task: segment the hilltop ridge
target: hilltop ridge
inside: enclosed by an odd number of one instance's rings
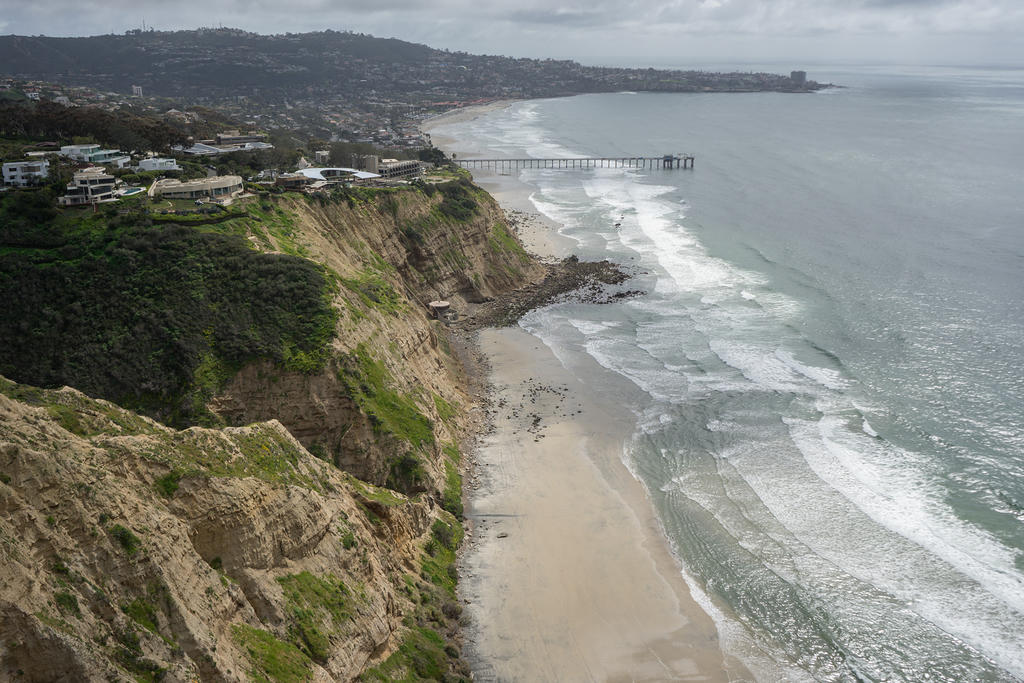
[[[503,99],[526,99],[621,91],[684,92],[811,92],[828,86],[800,78],[766,73],[718,73],[699,70],[669,70],[586,66],[571,60],[536,59],[452,52],[396,39],[329,30],[314,33],[263,35],[232,29],[202,29],[183,31],[132,31],[122,35],[63,38],[39,36],[0,36],[0,78],[41,83],[36,89],[45,91],[47,82],[127,94],[140,87],[147,99],[162,98],[162,109],[210,106],[264,127],[308,130],[357,142],[387,127],[414,134],[410,124],[430,114],[465,105]]]
[[[448,99],[499,98],[530,98],[625,90],[680,92],[772,90],[777,91],[811,91],[823,86],[812,81],[799,82],[785,76],[763,73],[719,73],[696,70],[667,70],[585,66],[570,60],[536,59],[450,52],[392,38],[381,38],[349,32],[327,31],[296,34],[263,35],[232,29],[200,29],[188,31],[136,31],[121,35],[64,38],[16,36],[0,36],[0,71],[3,75],[77,82],[129,92],[132,83],[158,95],[210,97],[242,95],[265,99],[343,95],[357,98],[403,96],[407,102],[420,104]]]

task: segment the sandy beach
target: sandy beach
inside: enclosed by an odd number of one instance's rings
[[[466,649],[477,681],[582,681],[743,680],[747,675],[741,664],[722,654],[713,620],[693,600],[642,487],[622,463],[623,446],[632,429],[631,416],[621,414],[613,396],[596,395],[582,379],[567,371],[543,343],[518,327],[479,331],[478,344],[488,367],[491,431],[480,439],[466,475],[468,534],[461,561],[460,595],[468,618]],[[510,177],[482,173],[474,177],[509,211],[516,211],[518,231],[528,249],[542,257],[563,257],[571,253],[572,242],[557,234],[556,226],[536,212],[529,200],[529,188]],[[424,127],[469,120],[483,111],[462,110],[427,123]],[[435,145],[471,157],[479,150],[463,149],[455,139],[434,134]]]

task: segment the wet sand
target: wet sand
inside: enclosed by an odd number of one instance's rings
[[[622,463],[623,447],[634,425],[610,396],[595,394],[581,378],[567,371],[543,343],[519,327],[478,331],[477,344],[488,366],[490,431],[480,438],[466,477],[468,535],[461,559],[460,595],[467,615],[466,648],[477,681],[588,681],[743,680],[747,674],[739,663],[722,655],[714,622],[693,600],[642,487]],[[509,176],[474,175],[509,210],[520,211],[517,230],[530,250],[545,258],[569,255],[572,242],[557,234],[556,226],[534,212],[527,187]],[[465,153],[456,140],[433,138],[444,150]]]
[[[467,480],[471,535],[462,559],[460,593],[471,620],[467,635],[467,648],[477,681],[598,681],[729,680],[713,622],[692,599],[654,518],[643,490],[619,460],[630,426],[603,398],[591,395],[535,337],[517,328],[481,331],[478,344],[491,365],[493,432],[485,437],[474,457],[474,472]]]

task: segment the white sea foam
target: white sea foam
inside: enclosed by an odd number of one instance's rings
[[[846,388],[849,384],[842,376],[840,372],[834,369],[811,365],[797,361],[791,352],[779,349],[774,353],[786,366],[815,382],[831,389],[840,390]]]
[[[569,321],[584,339],[583,349],[601,365],[627,378],[656,400],[674,404],[704,387],[716,391],[774,390],[834,400],[851,386],[840,370],[798,361],[792,351],[770,347],[759,339],[743,341],[735,337],[737,325],[763,326],[783,322],[800,309],[790,299],[768,292],[769,309],[728,310],[728,298],[754,299],[742,286],[749,282],[742,273],[705,255],[700,245],[677,224],[664,206],[644,207],[644,202],[658,202],[661,190],[631,193],[606,181],[593,184],[587,192],[610,207],[608,213],[638,228],[636,235],[623,244],[657,263],[671,279],[673,287],[658,287],[659,297],[631,301],[626,305],[658,317],[637,324],[636,339],[614,338],[619,326],[573,318]],[[888,500],[897,492],[913,490],[913,483],[893,478],[890,472],[860,464],[851,489],[836,487],[876,522],[921,545],[980,584],[972,599],[989,620],[965,616],[957,608],[960,599],[948,589],[957,585],[929,586],[925,596],[920,587],[929,585],[920,576],[906,571],[883,577],[844,555],[842,564],[860,578],[889,592],[913,600],[916,613],[974,645],[1012,672],[1023,668],[1013,649],[1019,645],[1011,628],[1003,628],[1021,607],[1011,594],[1022,589],[1011,559],[999,543],[961,525],[957,533],[967,534],[950,546],[948,530],[940,535],[928,528],[938,520],[956,521],[949,513],[940,514],[920,503],[898,513],[903,522],[896,526],[867,501]],[[670,362],[673,339],[678,345],[681,320],[695,321],[709,348],[729,368],[739,372],[742,381],[727,371],[688,375],[686,365]],[[757,443],[758,428],[720,419],[707,425],[711,431],[729,431]],[[674,291],[701,291],[700,308],[685,308],[682,319]],[[848,430],[840,419],[825,449],[833,453]],[[665,427],[671,418],[663,413],[640,427],[651,434]],[[963,550],[978,541],[991,555],[978,562]],[[841,544],[826,549],[815,543],[818,552],[836,558],[845,552]],[[749,457],[743,449],[717,454],[724,460]],[[900,557],[902,550],[888,542],[880,556]],[[791,512],[774,507],[783,524],[794,524]],[[865,418],[861,420],[864,434],[877,437]],[[716,615],[721,629],[732,628],[729,621]],[[836,486],[824,473],[811,466],[816,475]],[[758,479],[748,471],[745,475],[759,490]],[[850,459],[864,443],[845,454]],[[776,336],[786,337],[780,323]],[[1000,595],[1000,602],[987,593]]]
[[[677,436],[714,464],[703,471],[692,466],[695,455],[661,447],[659,465],[687,464],[664,488],[674,496],[683,491],[734,535],[738,543],[826,612],[846,647],[861,626],[868,634],[876,616],[879,647],[866,649],[884,660],[882,640],[899,651],[899,623],[930,628],[916,614],[977,648],[1010,671],[1022,676],[1020,627],[1024,589],[1010,549],[953,513],[947,490],[974,491],[988,508],[1023,518],[1013,490],[945,487],[946,477],[990,484],[1008,465],[986,460],[984,452],[963,454],[976,470],[946,474],[937,459],[893,447],[871,426],[894,438],[900,427],[884,395],[874,408],[833,357],[804,344],[800,322],[807,312],[801,300],[773,290],[773,281],[712,256],[688,228],[679,195],[690,183],[648,184],[671,176],[620,169],[592,169],[580,173],[527,168],[522,177],[538,185],[533,205],[561,225],[560,232],[579,241],[582,256],[608,255],[650,272],[639,279],[652,294],[603,307],[616,317],[576,304],[559,305],[528,315],[522,324],[540,337],[567,367],[593,361],[640,387],[652,400],[637,427],[660,446],[686,423],[696,426]],[[496,116],[502,120],[488,129],[485,117],[471,126],[499,155],[580,156],[544,129],[558,112],[541,103],[521,103]],[[804,672],[772,668],[774,656],[759,656],[775,647],[773,636],[755,641],[729,610],[743,606],[718,603],[704,592],[700,570],[690,567],[698,579],[687,578],[693,593],[718,624],[724,646],[766,680],[798,680]],[[1024,443],[1024,434],[965,415],[961,428],[1005,444]],[[785,617],[762,606],[770,627],[784,631]],[[952,424],[946,432],[921,435],[948,449]],[[977,369],[1004,378],[1016,368],[1009,364]],[[857,662],[844,660],[835,679],[857,670]],[[789,649],[803,664],[822,653]],[[957,379],[937,373],[930,381],[943,386]],[[757,602],[757,586],[744,586],[744,597]],[[786,260],[765,267],[775,278]],[[958,650],[961,644],[929,634]],[[659,458],[654,446],[644,457]]]
[[[585,337],[591,337],[607,330],[619,327],[621,323],[614,321],[597,321],[568,318],[567,322],[577,329]]]
[[[913,542],[905,546],[882,541],[878,531],[851,526],[853,517],[843,515],[845,534],[842,544],[831,540],[810,541],[818,551],[834,559],[848,571],[894,595],[914,600],[914,610],[946,631],[954,634],[1018,675],[1024,674],[1024,636],[1012,626],[1024,618],[1024,582],[1015,567],[1015,553],[988,534],[957,518],[942,501],[942,494],[924,477],[920,456],[850,430],[842,417],[829,415],[817,421],[787,419],[793,440],[813,472],[879,526]],[[857,535],[874,538],[858,545],[853,542]],[[969,613],[962,610],[965,600],[973,606]]]
[[[778,353],[755,343],[735,341],[724,338],[714,338],[709,340],[709,346],[723,362],[738,370],[758,388],[774,391],[789,392],[799,394],[815,394],[817,390],[813,383],[807,381],[807,376],[796,371],[791,365],[780,358]]]

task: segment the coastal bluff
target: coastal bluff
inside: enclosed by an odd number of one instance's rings
[[[52,214],[31,233],[5,234],[3,269],[23,291],[23,308],[0,327],[0,549],[6,569],[0,579],[0,678],[21,680],[320,680],[469,679],[461,651],[454,552],[461,539],[460,445],[474,426],[464,372],[443,321],[430,318],[426,303],[443,297],[461,311],[542,280],[548,270],[524,251],[495,201],[459,173],[440,183],[379,190],[348,188],[322,195],[265,194],[212,223],[133,214],[130,204],[98,214]],[[158,314],[178,327],[153,329],[132,321]],[[115,288],[91,292],[98,271],[119,279]],[[149,260],[174,278],[131,280],[151,273]],[[127,341],[95,334],[130,329]],[[174,333],[173,354],[156,337]]]

